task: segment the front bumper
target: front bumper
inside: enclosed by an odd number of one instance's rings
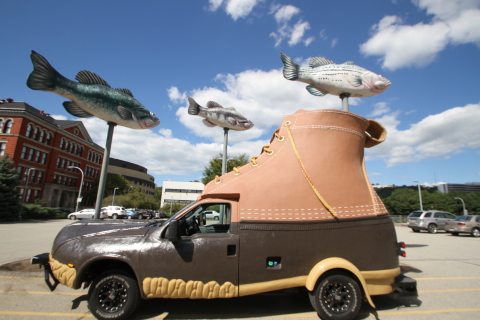
[[[44,278],[47,285],[51,291],[54,291],[60,282],[54,276],[50,267],[49,260],[49,253],[44,253],[35,256],[31,258],[31,264],[33,265],[37,264],[44,267]],[[50,275],[53,280],[53,285],[50,280]]]

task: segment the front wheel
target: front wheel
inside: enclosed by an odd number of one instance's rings
[[[75,215],[71,215],[70,218],[70,220],[76,220],[76,216]]]
[[[138,219],[143,219],[143,218],[142,214],[139,214],[138,217]]]
[[[433,234],[437,233],[438,229],[437,230],[437,225],[433,224],[429,224],[431,225],[428,225],[428,232]]]
[[[127,319],[138,307],[141,301],[137,282],[131,275],[121,270],[112,270],[104,273],[97,277],[89,290],[88,297],[88,306],[93,315],[98,319]]]
[[[113,214],[112,217],[112,219],[117,219],[118,217],[118,215],[117,214]]]
[[[474,237],[480,237],[480,229],[476,228],[475,228],[471,231],[471,235]]]
[[[357,282],[348,275],[342,272],[330,273],[321,278],[314,291],[310,292],[310,300],[321,319],[346,320],[354,319],[360,310],[362,300],[362,296],[360,288]]]

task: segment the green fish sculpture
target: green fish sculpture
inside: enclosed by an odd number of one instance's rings
[[[67,79],[54,69],[45,58],[36,52],[32,50],[31,57],[34,69],[27,78],[27,85],[30,89],[52,92],[70,100],[62,103],[67,112],[76,117],[85,118],[95,116],[103,120],[134,129],[150,129],[160,124],[160,120],[137,100],[133,96],[129,89],[112,89],[107,82],[93,72],[83,70],[78,73],[75,78],[78,82]]]

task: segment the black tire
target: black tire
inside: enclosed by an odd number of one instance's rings
[[[112,215],[112,219],[118,219],[118,215],[115,213],[113,214]]]
[[[437,233],[438,229],[437,225],[433,223],[432,223],[428,225],[428,232],[433,234]]]
[[[138,217],[138,219],[143,219],[143,218],[142,214],[139,214]]]
[[[75,215],[71,215],[70,218],[70,220],[76,220],[77,219]]]
[[[480,229],[476,228],[473,228],[471,232],[472,237],[480,237]]]
[[[418,229],[412,229],[412,231],[417,233],[421,231]]]
[[[129,215],[127,218],[128,219],[132,219],[132,216]]]
[[[95,216],[92,216],[91,219],[95,219]]]
[[[321,319],[346,320],[354,319],[357,315],[359,313],[362,301],[362,293],[358,284],[353,278],[346,273],[340,272],[332,272],[323,276],[318,282],[314,291],[310,292],[310,301]]]
[[[121,270],[112,270],[104,273],[97,277],[90,287],[88,295],[88,306],[93,315],[98,319],[126,319],[132,315],[136,310],[141,302],[138,285],[135,279],[127,273]]]
[[[214,220],[219,220],[219,218],[220,217],[216,216],[215,215]]]
[[[458,236],[459,233],[457,232],[451,232],[452,236]]]

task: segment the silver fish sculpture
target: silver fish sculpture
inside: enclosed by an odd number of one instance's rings
[[[310,60],[309,68],[305,68],[301,67],[285,54],[281,53],[281,58],[284,65],[283,72],[284,77],[289,80],[303,82],[309,84],[306,88],[309,93],[316,96],[323,96],[327,94],[338,95],[346,93],[353,97],[368,97],[376,95],[386,90],[392,84],[389,80],[382,76],[356,65],[351,60],[342,64],[336,64],[332,61],[321,57],[315,57]]]
[[[103,120],[134,129],[150,129],[160,124],[160,120],[137,100],[133,96],[130,90],[126,89],[114,89],[104,80],[94,73],[89,71],[83,70],[78,73],[75,78],[78,82],[67,79],[54,69],[45,58],[36,52],[32,50],[31,57],[34,69],[27,78],[27,85],[30,89],[52,92],[70,100],[62,103],[67,112],[76,117],[85,118],[95,116]]]
[[[208,127],[213,127],[217,126],[234,130],[239,131],[243,131],[251,128],[255,125],[239,113],[233,107],[225,108],[216,102],[210,100],[207,104],[207,108],[201,107],[193,98],[189,97],[188,98],[189,103],[188,112],[191,115],[197,115],[205,118],[202,122]]]

